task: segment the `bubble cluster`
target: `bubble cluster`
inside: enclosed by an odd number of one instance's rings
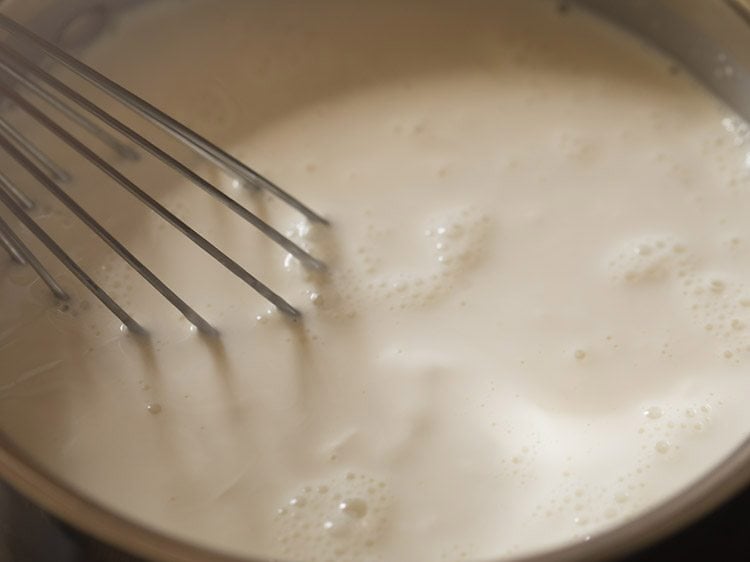
[[[336,260],[334,241],[328,228],[305,219],[298,222],[285,233],[288,238],[312,256],[329,266],[328,270],[324,273],[305,266],[300,260],[291,254],[287,254],[284,259],[283,266],[286,271],[296,276],[302,283],[301,294],[303,301],[320,310],[337,313],[352,309],[342,306],[340,290],[338,280],[346,271],[339,266],[331,267]],[[257,316],[258,321],[262,321],[262,316]]]
[[[327,263],[331,262],[334,256],[332,241],[325,226],[311,222],[307,219],[303,219],[295,224],[285,233],[287,237],[308,253],[320,260]],[[284,259],[284,268],[288,271],[295,272],[308,282],[316,279],[315,273],[310,268],[306,268],[298,259],[291,254],[287,254]]]
[[[613,476],[613,481],[602,485],[595,485],[569,475],[568,482],[557,489],[557,493],[548,499],[545,503],[538,505],[534,511],[534,517],[549,520],[555,518],[567,519],[574,527],[579,529],[576,538],[585,538],[592,528],[605,522],[610,523],[617,519],[622,519],[637,509],[637,503],[633,498],[640,486],[637,470],[619,477]]]
[[[479,257],[477,251],[477,246],[483,237],[482,226],[489,221],[488,217],[470,209],[466,208],[452,214],[433,221],[432,225],[425,229],[424,236],[429,239],[433,249],[433,256],[436,262],[448,268],[452,264],[468,264]]]
[[[337,254],[330,238],[324,234],[325,230],[306,221],[299,222],[285,234],[308,252],[329,264],[335,261],[337,265],[322,275],[303,267],[295,257],[287,255],[284,262],[285,269],[299,276],[304,285],[300,295],[315,308],[333,315],[354,316],[361,301],[385,302],[389,310],[415,308],[429,304],[450,293],[457,279],[465,274],[479,261],[485,250],[489,218],[471,208],[462,208],[431,218],[411,240],[404,240],[400,227],[398,237],[385,226],[367,223],[349,260],[336,260]],[[369,213],[365,213],[365,220],[371,220]]]
[[[657,406],[653,406],[646,408],[643,412],[644,416],[650,419],[658,419],[662,417],[663,413],[662,409]]]
[[[683,295],[694,322],[708,334],[720,343],[720,356],[728,360],[738,360],[738,356],[747,353],[750,349],[750,331],[746,328],[750,322],[750,294],[742,283],[726,275],[721,274],[688,276],[683,283]]]
[[[750,124],[735,115],[730,115],[720,120],[723,128],[722,134],[716,136],[713,142],[704,145],[704,154],[711,157],[719,165],[727,179],[723,186],[736,194],[745,193],[750,183]],[[739,149],[741,161],[737,162],[738,149]]]
[[[486,236],[489,223],[488,217],[471,208],[464,208],[430,219],[422,230],[422,239],[412,241],[415,248],[421,248],[420,253],[409,260],[409,264],[420,263],[422,267],[389,263],[388,252],[378,248],[376,228],[370,228],[366,239],[359,252],[360,262],[359,275],[353,275],[351,298],[364,294],[370,298],[388,302],[391,309],[403,309],[423,306],[434,302],[450,293],[458,279],[468,273],[481,258],[486,248]]]
[[[385,531],[388,513],[392,503],[385,483],[365,474],[350,472],[333,479],[304,486],[278,508],[275,520],[275,531],[279,546],[279,555],[291,559],[303,559],[315,562],[361,560],[371,554]]]
[[[674,405],[670,407],[651,406],[642,411],[644,420],[637,433],[644,441],[641,446],[643,453],[647,455],[651,452],[655,452],[657,456],[677,454],[683,447],[687,446],[694,437],[703,433],[711,425],[713,408],[708,398],[697,404]]]
[[[588,476],[577,475],[573,468],[563,466],[561,482],[543,502],[535,506],[532,517],[544,520],[566,520],[574,528],[579,528],[576,538],[583,539],[599,526],[627,518],[649,504],[649,494],[646,490],[652,480],[648,474],[663,463],[677,457],[710,427],[714,410],[712,396],[706,396],[703,400],[659,405],[649,405],[639,410],[640,424],[637,433],[640,444],[640,452],[636,453],[627,472],[610,474],[610,478],[598,480],[595,484]],[[565,463],[570,463],[573,457],[568,457]]]
[[[261,324],[265,324],[274,318],[279,317],[274,308],[268,307],[263,313],[256,315],[255,319],[257,323]]]
[[[542,444],[542,438],[539,433],[533,432],[528,435],[525,445],[509,450],[507,455],[500,458],[500,469],[498,474],[504,478],[511,479],[520,487],[524,487],[538,478],[540,467],[538,463],[540,452],[543,451]],[[507,434],[512,433],[512,430],[508,429]]]
[[[630,285],[659,281],[667,282],[681,295],[683,306],[697,327],[720,343],[717,355],[723,359],[739,362],[742,355],[750,352],[750,332],[747,328],[750,324],[750,292],[743,283],[727,272],[701,271],[698,267],[699,262],[686,245],[669,236],[661,237],[643,237],[625,244],[609,263],[614,280]],[[726,245],[730,251],[736,251],[742,240],[734,236],[729,238]],[[666,343],[662,355],[671,357]]]
[[[750,144],[750,125],[746,121],[735,115],[731,115],[722,119],[721,123],[725,131],[729,133],[733,141],[733,144],[738,147]]]
[[[685,269],[690,266],[690,258],[687,252],[687,247],[668,234],[660,236],[646,236],[625,242],[610,259],[608,263],[613,280],[629,284],[640,284],[664,280],[671,276],[683,274]]]

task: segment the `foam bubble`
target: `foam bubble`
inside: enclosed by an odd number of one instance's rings
[[[385,483],[365,474],[350,472],[322,483],[304,485],[278,510],[275,520],[275,530],[281,555],[291,559],[321,560],[334,559],[338,561],[360,560],[366,552],[372,552],[383,535],[392,501]]]
[[[658,419],[662,417],[663,413],[662,409],[657,406],[652,406],[645,409],[643,413],[646,418],[653,419]]]
[[[155,415],[161,413],[162,409],[161,405],[157,403],[149,403],[146,407],[147,411],[150,413]]]
[[[411,241],[411,246],[417,249],[407,265],[391,263],[389,252],[380,247],[377,229],[371,228],[367,239],[360,249],[361,269],[364,274],[360,278],[365,286],[368,297],[389,302],[394,309],[413,308],[433,303],[450,293],[459,278],[469,273],[475,264],[481,260],[486,248],[486,236],[489,218],[472,208],[466,207],[437,215],[428,220],[421,229],[423,239],[416,238]]]
[[[688,265],[687,250],[685,244],[678,242],[672,235],[651,235],[634,239],[626,242],[612,252],[608,263],[613,279],[629,284],[639,284],[660,281],[679,274],[680,269]]]
[[[719,353],[724,359],[735,360],[745,352],[750,342],[750,334],[746,327],[750,321],[750,311],[743,303],[746,299],[744,285],[725,273],[703,273],[694,277],[689,289],[684,294],[686,308],[690,311],[694,322],[722,344]]]

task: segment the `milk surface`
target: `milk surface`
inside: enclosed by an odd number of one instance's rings
[[[454,561],[511,557],[586,539],[633,517],[689,485],[737,446],[750,428],[748,360],[750,349],[750,149],[747,126],[671,61],[615,29],[577,10],[561,12],[553,2],[504,1],[428,2],[225,2],[152,3],[109,29],[83,56],[87,62],[228,150],[332,220],[330,228],[311,224],[279,201],[229,178],[93,91],[92,98],[167,147],[204,176],[328,264],[328,274],[314,274],[201,191],[144,154],[141,162],[123,162],[92,140],[101,155],[301,310],[304,320],[293,324],[184,237],[21,115],[11,117],[76,177],[68,191],[221,332],[218,338],[206,338],[3,154],[3,167],[39,204],[34,216],[150,334],[148,341],[120,331],[120,323],[46,253],[39,252],[73,298],[57,304],[31,270],[0,259],[0,427],[49,468],[96,500],[164,532],[228,552],[306,561]]]

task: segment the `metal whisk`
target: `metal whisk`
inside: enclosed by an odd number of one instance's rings
[[[320,271],[325,270],[325,265],[188,167],[42,68],[7,42],[0,42],[0,94],[99,169],[287,315],[293,318],[301,316],[298,310],[149,195],[28,99],[37,98],[114,150],[121,158],[133,160],[140,158],[133,146],[147,152],[219,201],[298,259],[306,267]],[[6,16],[0,14],[0,28],[27,47],[62,65],[134,112],[157,126],[216,166],[244,183],[269,192],[301,213],[312,222],[328,224],[327,220],[279,187],[189,128]],[[204,318],[174,292],[77,203],[60,185],[70,180],[70,175],[0,115],[0,148],[25,169],[43,187],[74,214],[160,293],[202,332],[212,334],[217,332]],[[78,279],[132,332],[145,333],[145,329],[124,310],[35,221],[29,213],[35,204],[23,191],[0,171],[0,202]],[[68,299],[68,295],[8,223],[0,217],[0,243],[14,260],[32,267],[58,299]],[[128,139],[133,145],[122,142],[99,124],[104,124]]]

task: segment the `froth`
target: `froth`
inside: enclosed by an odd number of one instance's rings
[[[303,486],[278,508],[275,520],[275,532],[279,547],[279,555],[291,559],[302,559],[317,562],[365,560],[375,559],[374,549],[385,531],[392,503],[386,483],[363,473],[349,472],[332,479]]]
[[[627,241],[615,251],[608,261],[611,274],[614,280],[630,284],[639,284],[660,281],[679,274],[689,263],[689,259],[686,246],[671,235],[649,235]]]
[[[687,278],[683,283],[684,287],[683,294],[695,323],[719,343],[721,356],[726,359],[738,361],[740,356],[746,355],[750,349],[750,333],[747,328],[750,317],[750,293],[741,282],[726,274],[712,274],[702,273]]]
[[[402,225],[391,227],[369,222],[365,212],[365,225],[359,238],[348,242],[355,248],[353,256],[343,256],[334,250],[325,229],[304,221],[287,231],[288,236],[307,251],[334,265],[326,274],[315,273],[304,269],[298,260],[289,254],[284,261],[285,268],[303,280],[306,286],[302,293],[305,299],[315,308],[336,314],[353,314],[357,307],[369,303],[379,303],[393,310],[408,310],[438,302],[450,293],[457,282],[467,276],[487,252],[489,217],[470,207],[448,210],[428,218],[420,229],[410,228],[401,233]],[[392,237],[403,238],[400,245],[393,245]],[[343,262],[348,263],[349,267],[336,267]]]
[[[0,428],[72,484],[119,511],[175,536],[240,556],[305,561],[472,560],[514,556],[586,538],[677,492],[744,438],[750,414],[741,402],[750,384],[741,372],[750,342],[748,129],[665,60],[572,9],[562,17],[551,2],[447,2],[300,2],[294,11],[277,2],[225,2],[219,11],[210,2],[188,1],[135,11],[108,32],[119,38],[86,55],[90,64],[149,98],[330,219],[330,227],[311,223],[268,191],[247,186],[203,161],[194,170],[329,267],[326,272],[312,271],[207,194],[148,157],[117,168],[303,313],[301,322],[289,322],[264,299],[141,204],[119,205],[130,196],[83,161],[66,187],[140,259],[221,333],[217,338],[200,337],[170,304],[69,214],[41,200],[35,216],[110,295],[150,331],[148,339],[117,331],[120,323],[75,280],[59,276],[72,300],[59,308],[30,270],[0,261]],[[390,49],[377,48],[386,31]]]

